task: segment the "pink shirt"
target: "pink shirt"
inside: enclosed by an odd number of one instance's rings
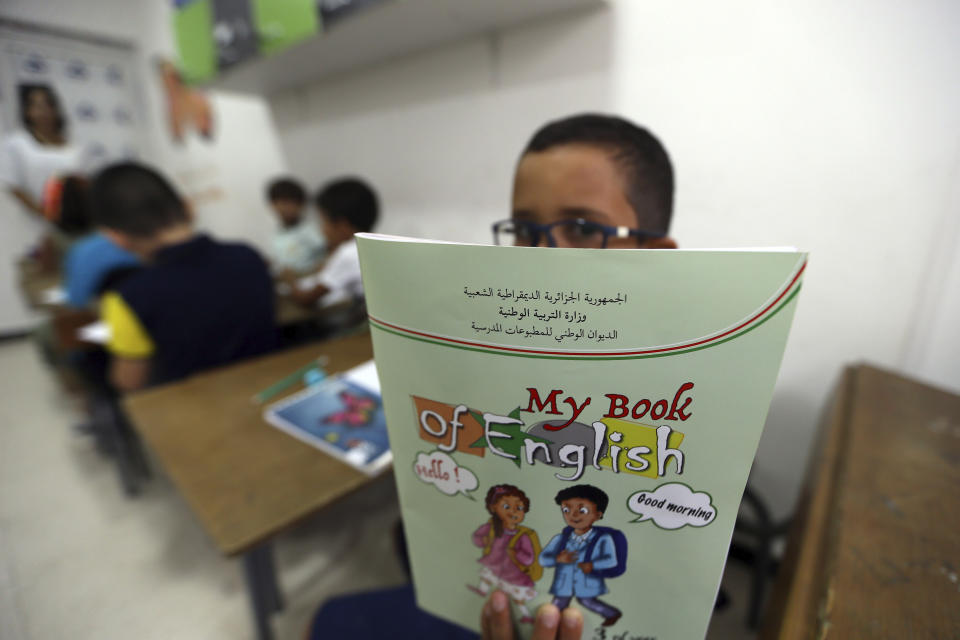
[[[508,547],[510,541],[517,531],[505,529],[501,535],[494,539],[489,553],[477,560],[487,567],[500,579],[511,584],[531,587],[535,584],[532,579],[518,567],[510,558]],[[535,559],[532,542],[528,536],[524,534],[517,540],[513,550],[517,561],[525,566],[531,565]],[[476,546],[484,548],[491,525],[488,521],[473,533],[473,541]]]

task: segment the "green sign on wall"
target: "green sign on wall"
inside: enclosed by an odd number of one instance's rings
[[[216,76],[217,66],[216,49],[213,34],[213,22],[212,11],[209,0],[196,0],[180,7],[174,12],[173,23],[174,35],[179,55],[179,68],[187,82],[199,82],[208,80]]]
[[[252,6],[255,27],[260,39],[260,51],[264,54],[273,54],[317,33],[319,29],[319,18],[314,0],[250,0]]]

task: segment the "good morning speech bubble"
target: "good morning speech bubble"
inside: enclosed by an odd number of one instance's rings
[[[427,483],[435,485],[438,490],[447,495],[453,495],[460,493],[471,499],[475,499],[466,492],[476,490],[478,486],[477,477],[468,469],[458,465],[450,455],[441,451],[434,451],[430,453],[419,453],[414,464],[414,471],[419,479]]]
[[[671,530],[678,529],[686,525],[701,527],[710,524],[716,516],[716,510],[711,503],[711,496],[704,492],[695,492],[684,483],[667,483],[650,492],[645,491],[634,493],[628,500],[628,510],[640,516],[632,522],[643,522],[651,519],[659,528]]]

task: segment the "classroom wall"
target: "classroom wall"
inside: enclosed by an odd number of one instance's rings
[[[796,3],[788,9],[761,2],[744,1],[706,6],[702,3],[620,3],[617,38],[617,104],[626,113],[650,122],[665,137],[677,161],[679,177],[677,235],[687,246],[792,244],[811,251],[810,264],[778,388],[754,470],[757,483],[786,504],[796,488],[817,414],[841,364],[861,360],[916,373],[960,389],[956,363],[951,377],[937,376],[928,366],[910,366],[915,348],[957,351],[960,340],[955,323],[934,343],[910,344],[916,326],[946,316],[957,292],[943,279],[943,255],[956,255],[960,237],[942,238],[946,221],[957,217],[960,200],[948,198],[960,175],[960,65],[960,6],[950,2],[898,2]],[[933,284],[932,301],[921,297],[927,284]]]
[[[381,231],[450,240],[487,242],[489,223],[508,215],[510,181],[517,154],[535,127],[548,118],[582,110],[616,111],[652,128],[667,144],[679,173],[675,236],[686,247],[792,245],[811,251],[810,266],[752,481],[781,517],[792,509],[816,425],[827,394],[845,363],[866,360],[960,388],[956,362],[936,355],[957,352],[960,234],[944,234],[960,211],[960,197],[950,196],[960,170],[960,7],[950,1],[808,3],[786,9],[754,0],[717,4],[695,2],[660,3],[617,0],[606,9],[559,18],[392,61],[274,97],[271,102],[281,144],[291,168],[315,185],[342,172],[368,176],[382,193],[386,211]]]
[[[209,94],[216,116],[216,137],[212,144],[190,134],[181,144],[173,143],[167,134],[165,105],[154,67],[156,56],[175,58],[170,20],[171,2],[146,0],[42,0],[2,0],[0,16],[32,24],[131,42],[136,46],[146,117],[144,159],[160,167],[187,195],[196,197],[195,212],[199,226],[223,238],[244,240],[265,249],[274,224],[263,206],[262,187],[268,178],[287,169],[266,103],[261,97],[213,92]],[[0,334],[25,329],[34,320],[23,306],[11,262],[24,251],[32,236],[20,219],[24,217],[13,200],[0,193],[0,220],[3,226],[0,235]]]
[[[270,100],[282,148],[291,169],[315,187],[337,175],[355,173],[369,179],[378,189],[385,205],[380,231],[472,242],[491,242],[490,223],[509,216],[510,181],[516,157],[536,125],[574,110],[612,108],[611,50],[606,45],[612,33],[611,11],[576,12],[527,27],[490,34],[327,79],[315,85],[281,94]]]

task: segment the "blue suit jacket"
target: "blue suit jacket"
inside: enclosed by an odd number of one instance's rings
[[[551,595],[566,597],[573,596],[584,598],[595,597],[608,592],[604,579],[592,573],[588,574],[583,572],[578,565],[584,562],[592,562],[595,569],[608,569],[617,566],[616,547],[610,534],[599,534],[596,529],[591,529],[581,541],[572,533],[564,549],[577,553],[576,563],[558,563],[556,559],[558,553],[563,550],[560,546],[562,534],[554,536],[539,555],[540,564],[545,567],[555,567],[555,575],[550,590]],[[585,550],[591,540],[597,535],[601,535],[594,547],[590,558],[585,558]]]

